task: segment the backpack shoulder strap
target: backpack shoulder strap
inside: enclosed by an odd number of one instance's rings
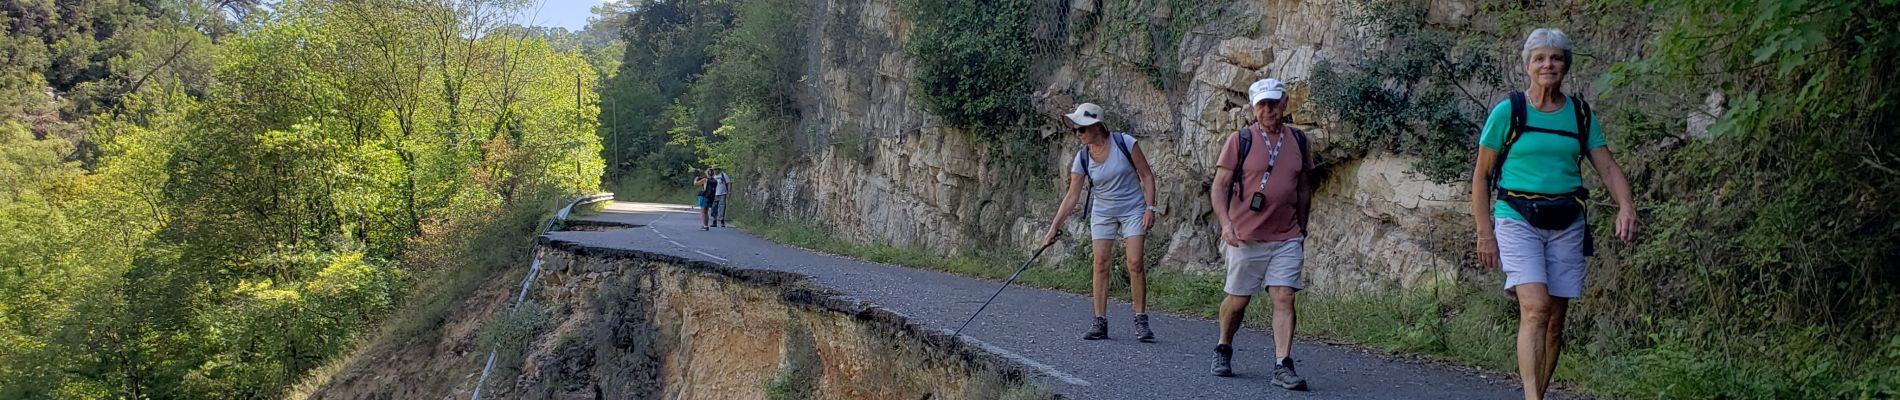
[[[1127,134],[1116,133],[1112,133],[1111,138],[1116,146],[1129,162],[1132,170],[1133,164],[1132,154],[1128,144],[1121,138]]]
[[[1086,146],[1079,150],[1076,156],[1080,164],[1082,173],[1092,192],[1093,182],[1090,172],[1091,157],[1088,154],[1088,150]]]
[[[1234,137],[1238,147],[1236,157],[1236,161],[1231,173],[1231,180],[1225,183],[1229,188],[1229,199],[1239,196],[1243,176],[1244,166],[1251,150],[1252,140],[1251,127],[1243,127],[1235,132]]]
[[[1579,96],[1574,94],[1569,97],[1573,104],[1577,120],[1577,138],[1579,142],[1579,157],[1588,158],[1589,148],[1589,142],[1591,123],[1593,119],[1593,112],[1588,103]]]
[[[1235,133],[1238,142],[1237,157],[1233,170],[1233,181],[1236,183],[1240,182],[1243,168],[1249,156],[1252,145],[1252,135],[1251,127],[1244,127]]]
[[[1309,141],[1307,136],[1302,130],[1295,128],[1290,128],[1293,134],[1302,156],[1302,168],[1308,165],[1312,164]]]
[[[1302,130],[1289,127],[1295,139],[1300,151],[1301,157],[1300,174],[1296,176],[1296,189],[1304,189],[1308,183],[1308,179],[1312,172],[1311,168],[1312,162],[1308,137]]]
[[[1508,98],[1510,114],[1509,118],[1510,124],[1504,140],[1498,151],[1489,179],[1495,197],[1504,190],[1500,185],[1503,172],[1503,167],[1513,145],[1521,136],[1525,128],[1527,116],[1527,102],[1525,94],[1521,91],[1512,91]]]
[[[1501,149],[1508,149],[1522,134],[1527,124],[1527,101],[1525,93],[1520,91],[1512,91],[1509,98],[1510,106],[1510,123],[1509,130]]]
[[[1089,170],[1091,160],[1087,153],[1089,148],[1085,145],[1079,149],[1077,155],[1081,168],[1082,173],[1088,185],[1082,214],[1081,215],[1084,221],[1088,221],[1092,212],[1092,206],[1093,190],[1094,184]]]

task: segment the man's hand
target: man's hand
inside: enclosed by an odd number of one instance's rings
[[[1239,239],[1230,227],[1226,226],[1223,226],[1222,231],[1222,242],[1230,246],[1239,247],[1245,243]]]
[[[1150,231],[1155,221],[1155,213],[1151,207],[1144,212],[1142,224],[1143,232]]]

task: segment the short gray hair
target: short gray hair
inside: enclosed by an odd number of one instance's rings
[[[1571,42],[1568,36],[1560,30],[1553,28],[1540,28],[1531,32],[1525,40],[1521,54],[1523,62],[1529,63],[1531,53],[1535,48],[1553,48],[1562,50],[1566,62],[1571,61]]]

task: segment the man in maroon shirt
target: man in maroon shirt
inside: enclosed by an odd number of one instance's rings
[[[1287,108],[1284,84],[1271,78],[1253,83],[1248,94],[1256,122],[1227,138],[1218,162],[1210,199],[1221,226],[1222,253],[1226,261],[1227,272],[1224,290],[1227,294],[1220,311],[1221,332],[1212,371],[1216,376],[1231,376],[1232,339],[1242,323],[1244,311],[1253,295],[1265,287],[1273,303],[1274,369],[1272,380],[1275,385],[1292,390],[1306,390],[1306,381],[1294,372],[1290,351],[1296,320],[1294,293],[1302,288],[1303,242],[1313,184],[1308,179],[1313,166],[1304,134],[1282,123]]]

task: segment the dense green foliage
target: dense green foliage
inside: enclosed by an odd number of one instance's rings
[[[1900,397],[1900,269],[1900,205],[1889,198],[1900,190],[1900,138],[1893,135],[1900,110],[1900,74],[1890,57],[1900,50],[1900,28],[1891,17],[1900,7],[1893,1],[1771,1],[1761,2],[1683,1],[1632,3],[1658,13],[1652,53],[1614,65],[1603,79],[1618,124],[1628,131],[1619,138],[1633,145],[1670,145],[1638,173],[1654,185],[1640,195],[1651,204],[1651,239],[1634,248],[1610,280],[1609,294],[1626,301],[1602,302],[1603,314],[1625,316],[1628,322],[1597,327],[1603,333],[1645,332],[1651,335],[1630,345],[1656,348],[1655,353],[1630,360],[1630,368],[1651,371],[1650,382],[1699,381],[1709,393],[1782,397]],[[1727,109],[1709,130],[1714,138],[1679,144],[1669,137],[1668,115],[1687,115],[1709,91],[1726,93]],[[1697,359],[1706,354],[1752,358],[1746,362],[1720,363]],[[1787,350],[1759,355],[1759,343],[1772,343]]]
[[[436,269],[459,267],[457,256],[417,250],[452,248],[500,215],[540,212],[552,197],[595,190],[602,167],[594,129],[596,72],[577,51],[558,51],[541,35],[488,33],[497,4],[450,5],[399,1],[287,1],[264,10],[229,1],[206,10],[201,2],[89,1],[6,2],[0,21],[10,32],[0,64],[0,113],[0,235],[0,398],[275,398],[310,370],[345,352]]]
[[[916,62],[913,75],[915,92],[930,113],[939,117],[952,126],[974,128],[981,132],[996,132],[996,128],[1013,127],[1034,112],[1029,102],[1034,83],[1030,75],[1036,48],[1030,30],[1034,15],[1032,2],[1024,0],[909,0],[903,4],[905,17],[914,24],[905,51]]]
[[[637,12],[629,14],[621,30],[626,48],[615,75],[603,88],[601,135],[609,150],[606,154],[610,166],[610,175],[657,175],[668,181],[690,181],[689,175],[700,157],[691,146],[675,143],[670,133],[677,118],[670,112],[687,92],[693,77],[702,73],[709,56],[707,49],[715,42],[717,34],[731,28],[732,10],[727,1],[655,1]]]
[[[1523,80],[1517,59],[1522,34],[1534,27],[1556,25],[1580,40],[1570,79],[1595,105],[1617,157],[1632,179],[1644,218],[1644,239],[1629,248],[1603,240],[1612,235],[1607,222],[1596,226],[1601,255],[1593,265],[1591,290],[1572,312],[1573,355],[1558,375],[1611,397],[1724,398],[1882,398],[1900,395],[1900,304],[1900,217],[1900,205],[1887,198],[1900,189],[1900,140],[1893,135],[1900,85],[1890,54],[1900,50],[1900,30],[1887,16],[1900,10],[1893,2],[1817,1],[1606,1],[1527,8],[1517,2],[1479,2],[1480,17],[1496,20],[1497,28],[1427,25],[1422,1],[1373,1],[1360,11],[1371,47],[1364,58],[1325,65],[1315,73],[1314,102],[1355,130],[1358,151],[1389,151],[1421,157],[1413,170],[1440,183],[1465,181],[1482,112]],[[1391,302],[1364,295],[1346,309],[1384,310],[1363,319],[1411,322],[1356,332],[1349,324],[1330,325],[1334,330],[1406,350],[1438,353],[1503,368],[1513,365],[1507,355],[1453,343],[1489,326],[1509,331],[1512,308],[1472,295],[1483,289],[1462,284],[1421,301]],[[1640,53],[1610,46],[1633,28],[1646,39]],[[1706,138],[1690,132],[1684,116],[1713,116]],[[1594,215],[1614,215],[1613,202],[1599,192]],[[1724,110],[1705,110],[1710,93],[1720,93]]]
[[[603,102],[609,111],[600,132],[610,147],[606,155],[614,167],[611,175],[622,177],[628,189],[653,190],[687,186],[704,167],[717,164],[736,176],[752,176],[764,168],[781,168],[792,153],[804,77],[805,43],[811,4],[800,0],[683,0],[657,1],[628,14],[622,40],[629,45],[615,78],[606,85]],[[665,183],[657,188],[647,184],[654,180]]]

